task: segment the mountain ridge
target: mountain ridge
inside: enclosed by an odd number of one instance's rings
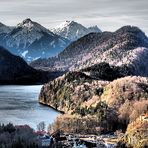
[[[131,26],[125,26],[121,28],[114,32],[113,32],[91,33],[73,42],[60,53],[59,53],[57,57],[51,58],[47,59],[49,60],[40,59],[30,64],[34,67],[37,67],[38,65],[41,67],[46,67],[56,70],[54,69],[59,69],[68,71],[79,70],[103,62],[109,63],[111,65],[119,66],[126,65],[130,67],[136,75],[141,74],[139,75],[147,76],[148,74],[148,70],[146,64],[147,64],[148,50],[148,39],[146,35],[137,27]],[[142,68],[143,66],[142,71],[141,70],[141,66]]]
[[[11,52],[14,54],[18,55],[25,59],[27,62],[31,62],[39,58],[46,58],[53,57],[57,55],[67,47],[73,40],[71,40],[65,36],[63,36],[60,34],[54,32],[54,30],[50,30],[46,28],[38,23],[33,21],[29,18],[28,18],[19,23],[14,27],[7,26],[1,23],[0,24],[0,45],[6,48]],[[65,34],[70,35],[70,36],[75,38],[75,40],[91,32],[101,32],[99,28],[96,26],[94,26],[87,28],[80,24],[76,22],[72,21],[66,21],[60,28],[65,30],[66,29],[67,30]],[[65,28],[63,27],[69,27],[67,28],[63,29]]]
[[[56,35],[41,25],[36,22],[32,21],[32,20],[28,18],[26,19],[20,23],[9,32],[5,32],[0,34],[0,45],[6,48],[13,53],[22,57],[29,62],[40,57],[45,58],[57,55],[57,54],[65,48],[69,43],[70,42],[66,39],[57,35]]]
[[[56,27],[52,29],[51,29],[54,33],[59,35],[65,38],[66,38],[71,41],[74,41],[92,32],[100,32],[102,31],[98,28],[97,24],[96,26],[88,27],[88,28],[84,26],[83,25],[78,23],[74,21],[66,21],[62,23]]]

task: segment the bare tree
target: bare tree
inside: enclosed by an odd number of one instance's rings
[[[37,130],[40,131],[44,131],[45,129],[45,122],[43,121],[41,122],[37,125]]]

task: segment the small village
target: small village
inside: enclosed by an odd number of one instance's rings
[[[41,140],[41,147],[45,148],[48,147],[55,148],[53,147],[72,148],[101,148],[112,147],[112,148],[116,147],[117,143],[117,141],[118,137],[115,135],[103,135],[99,136],[93,135],[62,135],[57,139],[52,137],[47,134],[43,135],[40,135],[39,138],[40,142]]]
[[[98,135],[89,135],[71,134],[63,134],[59,132],[61,131],[57,131],[50,135],[46,132],[44,130],[42,131],[37,131],[36,134],[38,135],[38,139],[41,144],[41,148],[49,148],[49,147],[53,148],[57,147],[62,148],[116,148],[117,144],[121,138],[122,138],[126,135],[125,134],[121,132],[123,131],[118,131],[106,134]],[[148,122],[148,116],[147,114],[143,114],[133,123],[132,124],[133,126],[139,122],[140,120],[141,124],[143,122]],[[134,141],[130,139],[128,139],[130,143],[133,143]]]
[[[124,136],[124,133],[120,132],[122,131],[115,132],[117,133],[112,133],[101,135],[84,135],[74,134],[70,134],[64,135],[66,134],[60,134],[60,131],[58,131],[52,135],[50,135],[44,131],[39,131],[37,132],[38,136],[39,143],[41,143],[41,147],[45,148],[49,147],[54,148],[54,147],[69,148],[109,148],[113,148],[117,146],[117,144],[118,140]]]

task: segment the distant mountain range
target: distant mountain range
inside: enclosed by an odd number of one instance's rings
[[[69,41],[53,33],[39,24],[29,19],[27,19],[20,23],[15,27],[12,29],[10,29],[10,27],[3,25],[1,25],[0,41],[0,45],[5,47],[10,51],[13,53],[22,57],[27,61],[31,61],[38,58],[46,58],[52,56],[54,56],[64,49],[69,43]],[[3,33],[2,31],[3,29]]]
[[[16,26],[14,27],[7,26],[1,23],[0,24],[0,45],[6,48],[12,53],[20,56],[26,60],[26,61],[30,62],[39,58],[48,58],[54,56],[55,56],[59,53],[64,50],[64,49],[71,41],[70,39],[65,36],[61,34],[61,35],[55,32],[54,30],[55,33],[44,27],[36,22],[35,22],[28,18],[23,21]],[[81,25],[75,22],[71,22],[68,26],[71,28],[66,32],[65,28],[61,29],[65,31],[66,34],[70,34],[72,35],[74,39],[76,39],[85,35],[91,32],[97,31],[100,30],[96,27],[92,27],[88,29],[87,29]]]
[[[63,51],[56,57],[47,59],[41,59],[37,60],[30,64],[34,67],[49,68],[53,70],[59,70],[59,69],[64,71],[79,70],[104,62],[108,63],[113,66],[122,66],[124,65],[129,68],[132,73],[136,75],[148,76],[148,66],[147,68],[148,62],[148,39],[146,35],[137,27],[129,26],[125,26],[114,32],[113,32],[91,33],[73,42]]]
[[[96,26],[91,27],[87,28],[80,24],[74,21],[66,21],[64,22],[58,26],[50,30],[56,34],[58,34],[58,35],[63,37],[71,41],[74,41],[82,37],[87,34],[94,32],[101,32],[101,30]]]

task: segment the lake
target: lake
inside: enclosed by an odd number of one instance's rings
[[[41,85],[29,86],[22,86],[10,85],[8,86],[0,86],[0,123],[4,123],[5,124],[10,122],[16,125],[22,125],[27,124],[36,129],[37,124],[43,121],[45,122],[46,126],[47,127],[49,123],[53,123],[53,122],[59,114],[59,113],[52,109],[48,107],[42,105],[38,103],[38,97],[42,86]]]

